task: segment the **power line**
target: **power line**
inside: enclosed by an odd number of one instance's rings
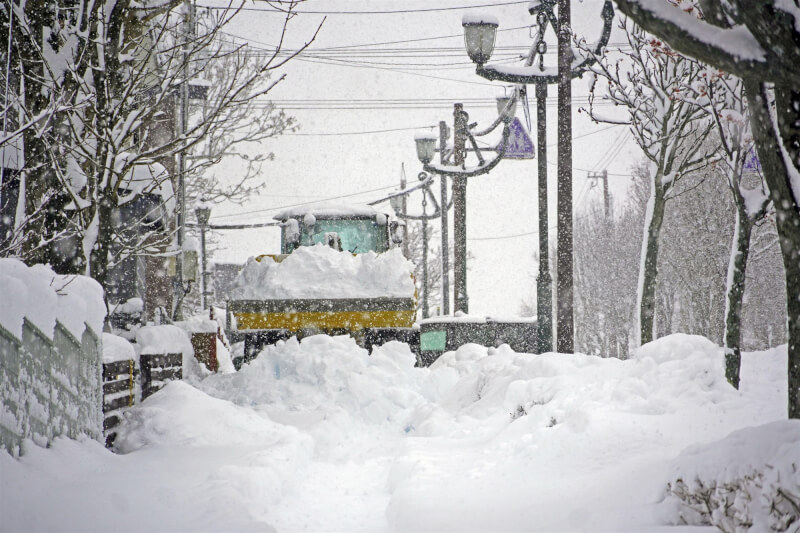
[[[378,188],[349,194],[325,198],[309,202],[303,202],[289,205],[279,206],[262,209],[247,211],[225,215],[220,215],[214,218],[226,218],[250,214],[270,212],[288,208],[302,206],[322,202],[352,197],[375,192],[382,191],[398,187],[394,184],[387,186]]]
[[[394,10],[358,11],[328,11],[306,10],[297,10],[281,9],[272,5],[263,8],[253,7],[242,7],[237,9],[244,11],[249,11],[302,14],[331,15],[373,15],[396,14],[426,13],[492,7],[497,7],[510,5],[527,4],[530,0],[519,0],[515,1],[475,5],[456,6],[436,8],[429,8]],[[230,10],[230,7],[225,7],[198,5],[198,8],[217,10]]]
[[[326,47],[310,47],[305,50],[312,53],[339,50],[348,50],[354,48],[400,44],[454,38],[463,38],[463,34],[452,34],[448,35],[390,41],[355,44]],[[276,46],[266,42],[240,36],[229,32],[219,31],[219,34],[228,36],[234,39],[239,39],[243,41],[242,45],[253,43],[269,47],[270,50],[276,50]],[[519,26],[514,28],[502,29],[498,29],[497,32],[512,31],[522,29],[526,29],[530,26]]]
[[[269,100],[255,99],[250,104],[256,109],[267,109],[272,108],[285,110],[400,110],[450,109],[455,101],[463,103],[467,109],[473,109],[496,108],[496,101],[492,98],[468,98],[451,97],[447,98],[371,99],[275,99]],[[554,106],[558,100],[554,97],[547,100],[547,106]],[[586,100],[586,97],[576,97],[572,100],[579,104]],[[200,106],[216,101],[208,98],[203,104],[194,104]]]
[[[400,128],[366,131],[344,132],[331,132],[309,133],[285,133],[281,135],[296,136],[339,136],[354,135],[373,134],[402,131],[412,131],[433,128],[437,126],[431,125],[424,126]]]

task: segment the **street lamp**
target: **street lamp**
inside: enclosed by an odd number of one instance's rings
[[[498,99],[498,118],[484,130],[477,132],[471,131],[477,124],[470,124],[468,115],[463,109],[463,105],[459,103],[454,104],[453,153],[452,165],[444,156],[446,141],[446,125],[440,123],[440,153],[443,161],[438,164],[432,163],[436,148],[436,138],[434,134],[426,132],[415,135],[418,156],[426,172],[439,174],[443,180],[447,176],[453,177],[454,233],[454,311],[468,312],[466,256],[466,190],[467,178],[488,173],[501,161],[505,153],[510,133],[510,124],[513,119],[518,91],[515,90],[511,98],[502,97]],[[499,124],[503,124],[502,140],[497,156],[491,160],[485,160],[474,137],[486,135],[494,130]],[[478,166],[466,167],[467,140],[478,159]],[[443,259],[449,253],[445,237],[446,208],[443,212]],[[442,202],[446,204],[444,184]],[[443,272],[448,268],[443,260]]]
[[[435,154],[437,137],[435,133],[431,132],[420,132],[415,135],[415,140],[418,159],[424,164],[429,164],[433,159]]]
[[[208,308],[207,295],[207,265],[206,242],[206,231],[210,219],[211,211],[210,205],[203,201],[200,201],[195,208],[195,213],[201,234],[201,252],[202,256],[201,269],[201,306],[204,310]]]
[[[428,220],[440,217],[443,211],[447,209],[446,205],[440,207],[430,188],[434,179],[425,172],[419,172],[418,177],[420,185],[389,196],[390,205],[395,211],[397,217],[405,220],[421,220],[423,241],[422,248],[422,311],[423,319],[429,317],[428,274],[428,237],[427,226]],[[409,215],[403,211],[404,200],[411,192],[420,189],[422,190],[422,215]],[[417,154],[423,156],[432,155],[436,150],[427,151],[429,135],[420,134],[416,136],[419,148],[420,144],[426,148]],[[428,198],[433,203],[434,213],[430,215],[427,214]],[[378,203],[385,200],[383,199],[373,203]]]
[[[546,100],[548,84],[559,83],[558,116],[558,248],[557,261],[558,283],[557,291],[558,315],[558,351],[571,353],[574,349],[572,251],[571,98],[570,80],[583,74],[602,52],[609,40],[614,12],[610,0],[605,0],[601,13],[604,28],[593,54],[573,60],[570,44],[570,13],[569,0],[541,0],[530,4],[529,13],[536,16],[538,32],[523,67],[502,65],[485,66],[492,52],[497,27],[472,15],[465,15],[462,20],[467,54],[477,66],[476,73],[484,78],[523,85],[534,84],[536,88],[538,129],[537,136],[538,147],[539,267],[537,283],[538,347],[540,353],[552,350],[552,278],[549,271],[548,219],[547,204]],[[544,34],[548,24],[552,25],[558,36],[558,70],[544,68],[544,55],[547,50]],[[552,11],[558,5],[559,19]],[[533,64],[538,56],[538,65]],[[480,30],[482,37],[476,37]]]
[[[504,95],[496,97],[498,115],[505,124],[509,124],[514,118],[516,114],[516,107],[517,99],[515,95],[511,96]]]
[[[485,64],[490,58],[493,52],[498,25],[498,21],[494,16],[483,14],[466,14],[462,19],[462,24],[464,31],[465,45],[469,56],[472,61],[481,65]]]

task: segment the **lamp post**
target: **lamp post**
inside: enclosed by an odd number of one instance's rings
[[[540,353],[552,350],[552,278],[549,272],[548,225],[547,200],[546,108],[547,85],[557,83],[559,88],[558,113],[559,118],[558,141],[558,242],[557,265],[558,281],[557,294],[558,352],[569,353],[574,351],[572,237],[571,110],[570,79],[582,75],[594,62],[608,42],[614,13],[610,0],[606,0],[602,8],[603,30],[593,55],[575,60],[572,56],[569,0],[544,0],[530,4],[529,13],[536,16],[538,33],[522,68],[497,65],[485,66],[491,56],[498,24],[488,17],[465,15],[462,20],[467,54],[477,64],[476,73],[487,79],[526,85],[531,84],[536,86],[537,112],[539,231],[539,272],[537,279],[538,348]],[[544,68],[544,55],[547,50],[544,34],[548,24],[552,25],[558,36],[558,69],[556,75]],[[560,19],[552,12],[557,3]],[[534,64],[538,55],[538,66]]]
[[[431,190],[433,179],[425,172],[419,172],[418,178],[421,183],[418,187],[410,189],[403,189],[400,193],[391,195],[388,199],[398,218],[405,220],[421,220],[423,241],[422,250],[422,318],[429,318],[428,271],[428,247],[427,224],[428,220],[437,218],[445,212],[447,208],[446,204],[441,208]],[[409,215],[405,210],[407,203],[407,195],[419,188],[423,191],[422,204],[422,215]],[[427,214],[428,199],[430,199],[434,207],[434,213],[430,215]],[[386,199],[381,199],[374,204]]]
[[[517,92],[511,97],[498,97],[498,117],[487,129],[472,133],[475,124],[469,124],[469,116],[463,109],[463,104],[458,103],[454,104],[454,112],[453,165],[449,164],[445,157],[440,164],[432,164],[436,149],[437,136],[430,131],[415,136],[417,154],[426,172],[438,174],[443,177],[449,176],[453,178],[454,238],[454,311],[468,312],[467,274],[466,261],[466,186],[468,178],[488,173],[499,163],[504,154],[509,135],[509,124],[513,120],[516,109]],[[490,161],[485,160],[475,140],[475,136],[483,136],[494,130],[499,124],[503,124],[503,136],[497,157]],[[478,166],[466,167],[467,140],[478,159]],[[443,248],[443,255],[450,252]],[[440,127],[440,132],[445,130]]]
[[[202,201],[195,207],[195,213],[200,230],[201,236],[201,306],[203,310],[208,309],[208,303],[207,298],[208,294],[207,287],[207,265],[206,242],[206,233],[211,213],[211,207],[206,203]]]

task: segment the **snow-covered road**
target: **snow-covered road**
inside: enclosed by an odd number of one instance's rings
[[[720,349],[701,337],[674,335],[647,345],[629,362],[578,355],[528,355],[470,345],[445,355],[430,369],[413,368],[414,357],[402,343],[390,343],[369,356],[346,337],[314,337],[270,347],[241,372],[173,383],[129,412],[117,444],[120,454],[109,453],[99,443],[60,440],[49,450],[32,447],[19,461],[1,453],[2,487],[0,530],[6,531],[244,531],[380,532],[391,531],[695,531],[691,526],[669,527],[665,523],[676,519],[674,501],[661,501],[675,467],[672,460],[687,446],[711,442],[739,429],[785,418],[786,347],[744,355],[741,392],[725,383]]]

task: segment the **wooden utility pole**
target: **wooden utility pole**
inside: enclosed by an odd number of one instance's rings
[[[571,33],[570,0],[558,0],[558,105],[558,149],[557,174],[558,178],[557,221],[557,351],[561,353],[574,353],[573,283],[572,170],[571,75],[572,52],[571,47]]]
[[[604,170],[600,172],[589,172],[587,176],[588,179],[603,180],[604,209],[604,215],[607,222],[609,221],[610,217],[610,197],[608,189],[608,175],[607,170]]]

